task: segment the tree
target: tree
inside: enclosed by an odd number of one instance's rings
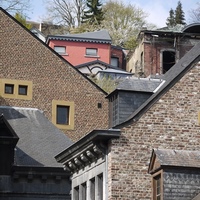
[[[191,23],[193,23],[200,22],[200,3],[197,3],[197,4],[196,8],[191,10],[190,12],[189,10],[189,18]]]
[[[87,4],[88,10],[84,11],[84,13],[82,17],[82,23],[94,24],[97,25],[101,24],[102,21],[104,17],[102,16],[104,15],[102,9],[102,4],[98,1],[100,0],[87,0]]]
[[[28,29],[30,30],[32,27],[32,25],[27,23],[26,24],[26,19],[22,14],[18,13],[16,13],[15,16],[14,16],[17,21],[18,21],[24,26]]]
[[[30,8],[30,0],[0,0],[0,4],[1,4],[0,6],[6,10],[8,12],[12,14],[17,13],[15,12],[24,13],[26,10],[27,12]]]
[[[81,25],[81,18],[86,5],[86,1],[84,0],[47,0],[47,10],[48,18],[44,20],[51,21],[53,21],[58,24],[62,24],[68,27],[68,29],[74,28]]]
[[[174,27],[175,25],[175,21],[174,10],[171,8],[169,12],[169,16],[166,21],[167,21],[166,24],[168,27]]]
[[[102,22],[102,26],[109,31],[109,33],[112,39],[112,43],[116,45],[119,45],[125,48],[132,49],[136,46],[136,38],[138,34],[142,27],[147,27],[148,25],[145,20],[147,16],[147,14],[141,9],[131,4],[126,5],[119,1],[117,1],[111,0],[107,2],[103,8],[104,13],[104,21]]]
[[[108,77],[104,76],[103,78],[99,79],[98,79],[95,77],[89,76],[90,79],[102,89],[109,94],[110,93],[114,90],[115,90],[117,85],[117,81],[111,78],[112,77]]]
[[[184,13],[182,9],[182,5],[180,1],[179,0],[175,11],[175,25],[180,24],[185,25],[186,23],[185,22],[185,18]]]

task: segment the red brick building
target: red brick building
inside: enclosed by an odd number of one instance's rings
[[[196,44],[200,41],[200,23],[194,23],[196,24],[191,24],[185,27],[176,27],[173,29],[146,30],[141,31],[138,37],[138,45],[132,53],[128,56],[127,65],[127,71],[132,71],[136,76],[143,77],[148,77],[149,75],[153,75],[157,74],[159,75],[164,74],[176,63]]]

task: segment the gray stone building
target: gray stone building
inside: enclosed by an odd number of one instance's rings
[[[36,109],[4,106],[5,107],[0,106],[0,174],[0,200],[20,200],[31,199],[29,200],[55,199],[66,200],[71,199],[70,193],[71,187],[70,174],[65,172],[61,164],[57,163],[54,157],[58,153],[72,144],[72,141],[66,136],[49,121],[40,110]]]

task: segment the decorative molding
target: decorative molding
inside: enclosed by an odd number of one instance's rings
[[[86,166],[93,162],[94,162],[101,157],[104,158],[105,152],[106,147],[102,144],[100,143],[102,142],[96,143],[92,142],[81,151],[76,153],[76,155],[72,157],[68,160],[65,161],[64,166],[64,170],[72,172],[76,172],[82,169]]]

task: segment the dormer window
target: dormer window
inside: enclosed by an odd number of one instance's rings
[[[66,53],[66,47],[64,46],[54,46],[54,50],[59,54],[61,55],[65,55]]]

